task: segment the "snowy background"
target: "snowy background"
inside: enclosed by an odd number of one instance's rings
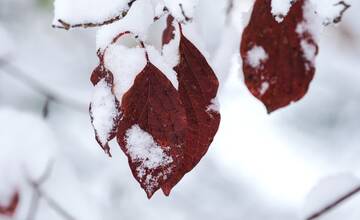
[[[88,104],[92,96],[93,89],[89,81],[90,73],[97,64],[95,34],[91,29],[66,31],[51,28],[53,16],[53,6],[51,0],[0,0],[0,204],[14,191],[20,190],[20,206],[14,218],[18,220],[26,220],[33,195],[29,180],[36,180],[51,166],[51,173],[40,188],[77,220],[160,219],[188,220],[203,219],[287,220],[302,219],[337,195],[350,190],[357,183],[360,176],[360,58],[360,1],[354,1],[339,25],[325,28],[322,32],[316,74],[308,94],[299,102],[267,116],[264,106],[250,94],[243,81],[239,53],[239,41],[244,22],[240,15],[251,0],[246,1],[236,6],[230,25],[225,15],[227,1],[211,0],[200,0],[195,19],[212,63],[221,79],[220,99],[222,119],[220,129],[209,151],[200,164],[178,184],[168,199],[158,192],[150,201],[131,175],[125,155],[112,143],[113,158],[109,159],[96,143],[88,114]],[[360,220],[360,194],[320,219],[327,220]],[[34,220],[49,220],[66,219],[53,210],[46,201],[41,201]],[[44,92],[56,98],[49,102],[47,118],[43,118],[43,109],[49,97],[43,96]]]

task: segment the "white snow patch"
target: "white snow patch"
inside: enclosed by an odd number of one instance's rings
[[[95,91],[92,99],[91,106],[91,111],[93,119],[93,124],[95,131],[96,129],[97,136],[102,144],[104,145],[108,142],[109,134],[113,130],[114,124],[114,118],[118,117],[118,114],[115,102],[115,98],[112,92],[111,88],[103,78],[95,87]]]
[[[282,22],[285,17],[288,13],[292,5],[292,2],[295,0],[272,0],[271,3],[271,12],[275,18],[276,21],[280,23]]]
[[[155,10],[150,1],[146,0],[136,0],[131,7],[127,15],[122,19],[111,24],[102,27],[98,30],[96,40],[97,44],[97,48],[102,50],[106,48],[113,40],[118,34],[128,31],[136,35],[138,35],[141,40],[145,41],[147,37],[146,33],[148,29],[153,22],[154,17],[155,13],[154,9]]]
[[[305,40],[301,40],[301,46],[303,53],[304,58],[309,61],[309,62],[313,64],[316,56],[316,50],[317,50],[315,46],[314,45],[309,43]]]
[[[54,5],[55,11],[55,15],[53,23],[55,25],[62,25],[57,21],[60,19],[64,21],[71,24],[88,23],[101,23],[114,17],[121,15],[121,12],[128,9],[128,0],[73,0],[55,0]]]
[[[104,55],[104,59],[105,67],[113,73],[114,79],[114,92],[118,100],[121,102],[122,96],[130,89],[133,84],[136,77],[144,68],[147,62],[145,55],[145,50],[139,47],[133,48],[129,48],[125,46],[118,44],[114,44],[109,46]]]
[[[305,202],[304,211],[304,217],[307,217],[316,212],[319,211],[338,199],[350,192],[360,185],[360,180],[352,174],[343,173],[338,175],[327,177],[321,180],[309,193]]]
[[[261,96],[264,95],[269,88],[270,86],[269,82],[262,82],[261,86],[260,91],[259,91]]]
[[[135,162],[139,162],[142,164],[137,168],[139,178],[144,177],[147,169],[155,169],[161,166],[165,166],[173,162],[173,158],[165,153],[162,147],[156,143],[151,135],[145,131],[141,129],[139,125],[133,125],[126,133],[126,143],[127,143],[126,147],[132,161]],[[145,178],[152,178],[150,175]]]
[[[268,55],[264,49],[263,47],[255,45],[253,48],[248,51],[247,56],[247,63],[252,67],[256,69],[260,67],[261,63],[267,60],[268,59]]]
[[[170,81],[176,90],[177,88],[178,90],[178,84],[177,75],[176,73],[168,63],[167,63],[165,59],[156,48],[151,45],[146,45],[146,50],[148,53],[150,62],[160,70]]]
[[[212,99],[210,105],[208,106],[206,111],[209,112],[220,112],[220,105],[219,101],[217,97],[216,97]]]
[[[185,16],[188,18],[192,18],[194,17],[195,7],[197,6],[198,2],[198,0],[163,0],[166,7],[167,7],[174,18],[179,21],[183,21],[186,19],[185,18],[182,11],[184,11]],[[182,5],[182,8],[179,6]]]

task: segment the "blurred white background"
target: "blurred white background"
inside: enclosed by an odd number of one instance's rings
[[[225,26],[226,1],[212,0],[200,0],[196,20],[210,58],[221,79],[220,97],[222,120],[220,129],[208,153],[195,169],[178,184],[168,198],[158,193],[149,201],[131,174],[126,158],[116,144],[112,143],[113,158],[109,159],[96,143],[87,110],[92,94],[92,88],[89,79],[92,70],[97,64],[95,45],[95,32],[91,29],[66,31],[51,28],[53,9],[51,0],[0,0],[0,190],[3,184],[10,186],[17,184],[21,195],[20,206],[14,219],[25,220],[30,206],[33,192],[24,175],[17,176],[17,172],[26,173],[30,179],[34,179],[44,172],[49,160],[53,162],[53,169],[42,189],[77,220],[161,219],[184,220],[200,219],[215,220],[282,220],[303,219],[310,190],[324,177],[344,173],[360,176],[360,32],[359,1],[354,1],[339,25],[325,28],[322,32],[316,74],[308,94],[299,102],[269,115],[262,104],[251,95],[243,82],[240,59],[238,54],[240,34],[244,23],[239,15],[251,0],[244,1],[234,13],[232,26]],[[328,220],[360,220],[360,194],[322,218]],[[42,200],[34,220],[64,219]],[[56,100],[49,103],[47,117],[43,119],[43,109],[47,99],[38,89],[56,96]]]

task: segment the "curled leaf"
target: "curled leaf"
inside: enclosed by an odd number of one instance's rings
[[[249,24],[245,29],[243,33],[241,47],[241,56],[243,60],[243,70],[245,77],[245,82],[251,93],[265,104],[268,112],[270,113],[293,102],[300,100],[306,93],[313,78],[315,71],[314,62],[315,58],[318,53],[318,47],[314,39],[307,16],[311,11],[308,0],[299,0],[294,2],[287,15],[280,23],[275,20],[271,12],[271,0],[256,0]]]
[[[100,63],[93,72],[91,76],[91,81],[95,87],[95,90],[92,102],[91,103],[89,109],[91,120],[93,126],[95,131],[96,139],[99,144],[108,155],[111,156],[110,149],[107,143],[112,140],[116,135],[117,125],[120,118],[120,108],[119,103],[114,94],[113,89],[113,81],[114,81],[112,73],[107,69],[105,67],[103,61],[103,56],[99,53]]]

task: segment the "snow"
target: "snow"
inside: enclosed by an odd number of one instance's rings
[[[12,50],[13,48],[13,42],[10,35],[6,29],[2,27],[1,22],[0,24],[0,43],[1,41],[0,48],[0,59],[4,56],[8,55]]]
[[[177,88],[178,90],[178,84],[177,75],[170,65],[168,65],[164,58],[156,48],[151,45],[146,45],[146,50],[148,53],[150,62],[160,70],[170,81],[176,90]]]
[[[260,91],[259,91],[261,96],[264,95],[269,88],[270,86],[269,82],[262,82],[261,86]]]
[[[266,61],[268,59],[268,55],[264,49],[263,47],[255,45],[247,52],[247,62],[251,67],[256,68],[254,69],[260,68],[261,63]]]
[[[332,176],[321,179],[317,185],[311,190],[307,197],[305,201],[304,213],[304,217],[307,217],[323,209],[358,187],[360,186],[360,179],[352,174],[347,173],[344,173]]]
[[[118,43],[109,46],[104,55],[104,59],[105,67],[113,73],[114,79],[114,92],[118,100],[121,102],[122,97],[131,87],[136,77],[144,68],[147,62],[145,55],[145,50],[139,47],[129,48]]]
[[[141,40],[145,41],[147,37],[147,31],[150,26],[153,22],[154,17],[155,15],[154,8],[150,1],[146,0],[136,0],[131,7],[128,13],[124,18],[109,25],[104,26],[99,29],[97,33],[97,38],[96,40],[97,44],[97,48],[102,50],[106,48],[113,40],[118,34],[128,31],[134,34],[134,35],[138,35]]]
[[[339,5],[340,0],[312,0],[313,3],[316,8],[317,15],[321,17],[322,20],[324,25],[332,24],[335,18],[339,16],[340,16],[340,12],[344,9],[344,6],[340,4]],[[344,1],[348,4],[349,4],[350,1]],[[343,15],[346,16],[346,13]]]
[[[164,4],[169,10],[175,19],[179,21],[184,21],[186,20],[182,12],[180,5],[182,5],[182,7],[186,17],[188,18],[192,18],[194,15],[195,8],[197,5],[199,1],[200,0],[163,0],[164,2]]]
[[[165,153],[162,147],[158,145],[150,134],[140,128],[139,125],[133,125],[126,133],[126,144],[127,142],[126,148],[130,157],[133,162],[140,162],[141,164],[137,169],[139,178],[143,178],[146,173],[147,169],[155,169],[162,166],[165,166],[173,162],[173,158]],[[147,181],[152,178],[151,175],[146,176]],[[169,173],[172,171],[170,170],[167,172]]]
[[[305,40],[301,40],[300,44],[302,49],[304,58],[311,63],[314,64],[314,61],[316,57],[316,50],[317,50],[315,46],[314,45],[309,43]]]
[[[101,23],[122,14],[122,12],[128,9],[128,0],[74,0],[55,0],[54,5],[54,11],[55,15],[53,23],[55,25],[61,25],[58,21],[59,19],[70,24],[91,23]]]
[[[286,15],[287,15],[292,5],[292,2],[295,0],[271,0],[271,11],[274,17],[277,22],[281,23]]]
[[[113,129],[114,125],[114,118],[119,117],[117,108],[116,107],[115,98],[112,93],[112,89],[104,79],[103,79],[96,84],[94,93],[91,104],[91,114],[93,118],[93,123],[92,121],[93,126],[96,131],[97,136],[102,144],[105,145],[108,141],[110,134]]]
[[[218,98],[214,98],[211,100],[211,104],[208,106],[206,111],[210,113],[211,112],[215,112],[219,113],[220,111],[220,104]]]

